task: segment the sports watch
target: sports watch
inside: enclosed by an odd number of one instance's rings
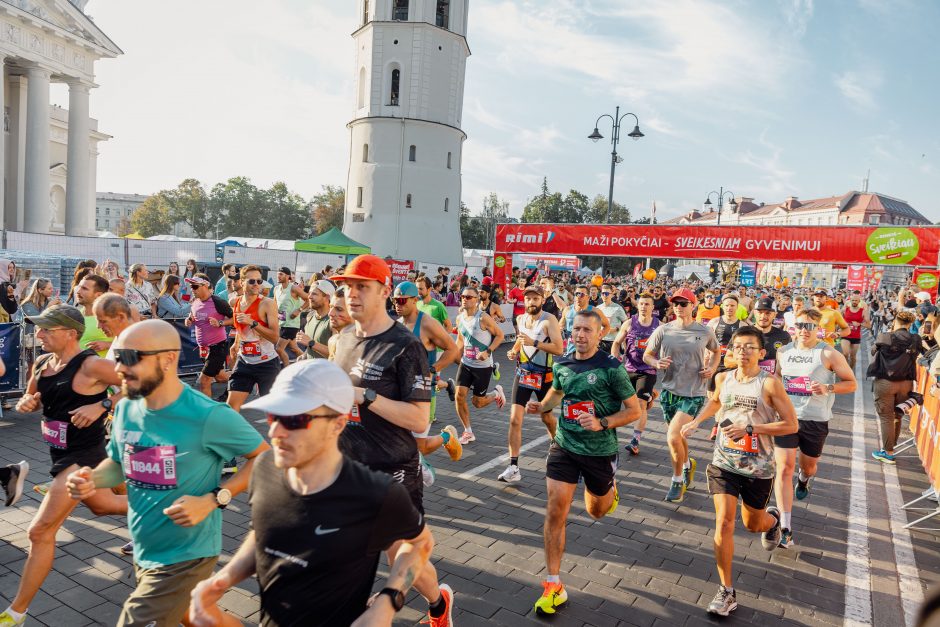
[[[114,404],[112,400],[109,398],[105,398],[105,399],[101,401],[102,407],[105,411],[110,412],[112,409]]]
[[[754,428],[753,430],[753,425],[749,424],[748,424],[745,429],[746,433],[749,437],[753,435]]]
[[[830,395],[831,394],[834,392],[834,384],[831,383],[827,385],[827,391]]]
[[[373,389],[366,388],[363,392],[363,401],[360,405],[361,407],[366,408],[370,406],[377,398],[377,392]]]
[[[609,427],[608,419],[605,417],[603,417],[599,419],[599,423],[600,425],[602,430],[607,430]]]
[[[377,597],[381,595],[386,595],[390,598],[394,611],[397,612],[401,610],[405,601],[405,596],[403,592],[397,589],[389,587],[385,587],[375,596]]]
[[[231,491],[225,488],[217,487],[212,491],[215,496],[217,507],[224,510],[231,501],[232,497]]]

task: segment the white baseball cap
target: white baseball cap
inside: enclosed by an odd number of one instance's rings
[[[259,410],[268,413],[285,416],[306,413],[324,406],[344,414],[350,412],[354,402],[354,390],[350,378],[339,366],[325,359],[313,359],[300,361],[285,367],[277,376],[268,394],[245,404],[243,408]]]
[[[332,297],[335,293],[336,289],[333,283],[327,280],[318,280],[311,286],[317,289],[327,296]]]
[[[932,297],[930,293],[925,291],[922,291],[915,294],[915,299],[923,300],[928,302],[932,302]]]

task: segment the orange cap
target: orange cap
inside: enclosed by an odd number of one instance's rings
[[[380,257],[373,255],[360,255],[347,265],[344,274],[331,277],[331,280],[335,282],[349,279],[368,280],[373,280],[381,283],[384,285],[391,287],[391,271],[387,263]]]

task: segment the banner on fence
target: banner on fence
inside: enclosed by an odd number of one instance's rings
[[[184,323],[184,319],[167,319],[166,321],[171,323],[177,331],[181,340],[181,350],[178,363],[178,371],[181,376],[186,376],[199,373],[203,367],[203,361],[199,354],[199,349],[195,340],[194,327],[186,327]]]
[[[0,392],[9,392],[19,390],[20,386],[20,368],[21,342],[20,325],[13,323],[0,324],[0,357],[6,368],[6,372],[0,380]]]
[[[936,302],[938,291],[938,283],[940,283],[940,273],[937,269],[929,268],[915,268],[913,275],[913,282],[917,285],[919,289],[927,292],[932,295],[931,301]]]
[[[919,456],[932,486],[940,493],[940,400],[929,393],[933,379],[930,375],[927,368],[919,367],[918,372],[917,389],[924,395],[924,404],[911,411],[910,426],[916,442]]]

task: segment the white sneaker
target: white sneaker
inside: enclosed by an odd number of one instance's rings
[[[459,442],[463,445],[470,443],[475,441],[475,437],[473,433],[465,430],[459,438]]]
[[[506,397],[502,385],[496,385],[494,389],[495,395],[495,402],[498,408],[502,409],[506,402]]]
[[[513,483],[521,481],[521,473],[517,465],[510,464],[498,477],[498,480],[509,483]]]

